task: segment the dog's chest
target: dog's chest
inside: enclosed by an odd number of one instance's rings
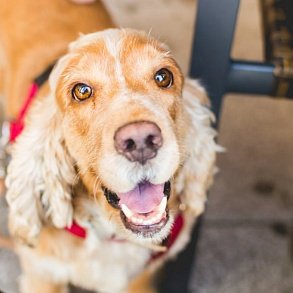
[[[70,283],[82,288],[98,292],[124,292],[131,279],[140,273],[146,266],[150,258],[150,251],[143,247],[125,241],[107,240],[100,241],[94,234],[89,233],[81,246],[77,249],[68,253],[60,252],[59,256],[55,257],[46,255],[41,256],[33,250],[23,249],[21,255],[24,257],[36,274],[40,274],[47,277],[57,283]]]
[[[93,243],[90,243],[90,248],[84,260],[80,259],[79,263],[72,264],[73,272],[71,282],[77,285],[86,287],[89,289],[95,289],[102,292],[121,292],[123,288],[126,288],[129,281],[143,270],[150,258],[150,254],[149,250],[127,242],[111,240],[101,242],[93,249],[94,244],[92,239],[88,239]]]

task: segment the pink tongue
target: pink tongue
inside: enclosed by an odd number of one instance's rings
[[[155,185],[148,182],[144,182],[139,184],[132,190],[128,192],[124,193],[116,193],[120,199],[119,204],[125,204],[132,212],[139,213],[148,213],[154,210],[160,203],[164,196],[163,189],[164,191],[164,184]]]

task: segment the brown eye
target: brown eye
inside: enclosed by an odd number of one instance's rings
[[[86,84],[82,83],[79,83],[75,85],[72,90],[72,96],[75,100],[79,101],[83,101],[91,97],[92,95],[92,88]]]
[[[173,75],[168,69],[164,68],[163,68],[156,72],[154,79],[157,85],[162,88],[169,88],[173,83]]]

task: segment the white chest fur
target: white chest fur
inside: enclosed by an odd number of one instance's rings
[[[101,241],[93,233],[89,233],[81,246],[73,253],[71,252],[67,255],[63,253],[62,259],[51,256],[41,255],[33,249],[22,247],[19,250],[22,261],[29,265],[31,272],[56,283],[70,283],[83,288],[100,292],[123,292],[126,288],[130,280],[143,270],[150,258],[150,251],[145,248],[129,242],[124,241],[108,240]]]

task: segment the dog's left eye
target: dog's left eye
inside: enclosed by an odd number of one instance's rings
[[[72,96],[75,100],[79,101],[83,101],[91,97],[93,91],[91,87],[86,84],[82,83],[79,83],[75,85],[72,90]]]

